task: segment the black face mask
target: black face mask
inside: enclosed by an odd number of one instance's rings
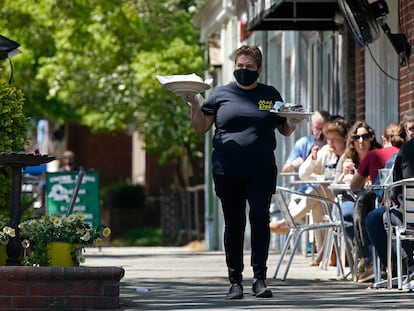
[[[246,69],[238,69],[240,70],[235,70],[233,73],[235,78],[240,85],[245,86],[249,86],[251,85],[258,79],[259,75],[258,71],[253,71]]]

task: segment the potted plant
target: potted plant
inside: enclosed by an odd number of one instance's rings
[[[109,236],[111,232],[110,228],[100,224],[97,228],[92,228],[91,224],[85,221],[85,217],[83,213],[76,213],[66,217],[60,214],[46,215],[36,218],[27,220],[19,224],[20,236],[23,248],[27,250],[22,260],[22,264],[30,266],[35,265],[45,266],[47,265],[60,266],[77,266],[85,261],[82,255],[82,251],[85,247],[101,245],[103,238]],[[53,251],[57,248],[57,258]],[[66,250],[68,254],[66,258],[63,254]]]
[[[0,265],[5,265],[6,263],[7,258],[6,247],[8,242],[10,238],[15,236],[15,230],[8,225],[9,221],[10,220],[6,217],[2,215],[0,215]]]

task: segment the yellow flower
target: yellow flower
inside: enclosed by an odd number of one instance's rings
[[[100,246],[102,243],[102,239],[101,238],[97,238],[95,241],[95,245],[98,246]]]
[[[111,233],[111,229],[109,227],[105,227],[105,228],[102,233],[102,234],[104,237],[108,237]]]
[[[62,224],[62,220],[59,218],[55,218],[57,217],[53,218],[53,225],[56,227],[60,227]]]
[[[85,241],[89,241],[89,240],[91,237],[89,232],[86,232],[81,238],[81,240]]]
[[[76,220],[76,216],[72,214],[70,215],[66,218],[67,222],[71,223],[72,222]]]
[[[85,215],[83,213],[79,212],[77,214],[78,219],[82,221],[85,219]]]
[[[21,242],[22,247],[25,249],[29,248],[30,247],[30,243],[29,240],[25,239]]]
[[[10,227],[6,226],[3,228],[3,232],[10,236],[11,237],[15,237],[15,229],[14,229]]]
[[[78,256],[77,259],[80,264],[85,263],[85,257],[81,255],[82,256]]]

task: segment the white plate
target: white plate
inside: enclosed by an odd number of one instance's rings
[[[313,115],[315,113],[311,112],[289,112],[283,111],[269,110],[272,112],[280,116],[288,118],[290,117],[293,118],[305,118]]]
[[[172,81],[174,82],[169,82],[162,84],[164,88],[173,92],[180,96],[187,95],[197,94],[209,89],[210,85],[206,83],[202,82],[192,81]]]

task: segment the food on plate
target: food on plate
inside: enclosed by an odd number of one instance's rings
[[[284,112],[305,112],[305,110],[302,105],[298,105],[277,101],[273,107],[273,108],[275,111]]]
[[[283,103],[283,104],[279,106],[278,111],[283,112],[304,112],[304,110],[303,106],[299,104],[287,103]]]

